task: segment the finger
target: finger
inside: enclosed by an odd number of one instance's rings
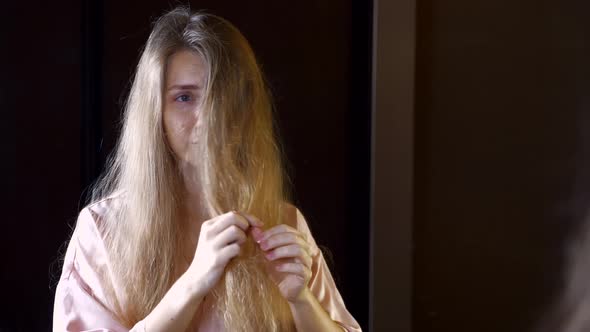
[[[260,241],[259,239],[261,238],[264,231],[262,228],[256,227],[252,227],[251,229],[251,233],[254,239],[257,243],[260,243]]]
[[[301,263],[311,269],[313,261],[311,256],[307,255],[302,256],[304,257],[293,258],[296,263]]]
[[[233,212],[238,214],[242,216],[252,227],[262,227],[264,224],[261,220],[253,215],[242,212],[234,211]]]
[[[242,229],[235,225],[230,225],[230,226],[217,235],[217,236],[214,240],[214,248],[219,249],[224,247],[232,243],[236,243],[240,244],[245,242],[246,238],[246,234]]]
[[[241,251],[241,247],[238,243],[234,243],[220,249],[217,259],[217,261],[216,265],[220,267],[223,266],[227,265],[228,262],[235,257],[238,256]]]
[[[308,280],[311,276],[311,271],[309,268],[302,264],[298,263],[281,263],[276,265],[275,269],[278,271],[286,273],[291,273],[300,276],[305,279]]]
[[[211,233],[215,236],[220,233],[227,228],[232,225],[234,225],[240,228],[244,231],[248,230],[249,225],[247,221],[244,220],[244,218],[240,218],[237,214],[233,212],[229,212],[218,217],[219,218],[212,226]]]
[[[304,255],[306,256],[304,257],[300,257],[286,258],[278,260],[278,259],[273,262],[278,263],[295,263],[302,264],[306,266],[310,269],[312,268],[313,260],[311,256]]]
[[[306,265],[311,266],[311,258],[303,248],[296,244],[292,244],[294,245],[290,245],[279,247],[271,251],[265,253],[265,256],[268,260],[273,261],[278,259],[291,258],[298,258],[302,260]]]
[[[236,210],[233,210],[229,213],[233,213],[234,216],[238,218],[249,227],[251,226],[251,221],[247,218],[246,218],[245,214]],[[252,226],[254,226],[253,224]]]
[[[285,232],[283,233],[276,234],[260,242],[260,246],[263,250],[267,251],[282,246],[293,244],[299,244],[310,255],[310,248],[308,243],[303,239],[302,234],[293,232]]]
[[[294,233],[299,233],[297,230],[285,224],[280,224],[278,225],[273,227],[263,232],[261,237],[256,242],[260,242],[265,240],[274,235],[281,233],[289,232]]]
[[[312,261],[311,257],[308,257],[307,258],[292,258],[293,262],[298,263],[304,264],[310,268],[311,268]]]

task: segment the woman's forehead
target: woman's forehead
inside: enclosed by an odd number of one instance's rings
[[[195,52],[188,50],[181,50],[171,55],[168,60],[166,75],[167,88],[170,89],[174,86],[197,86],[202,87],[205,81],[207,68],[205,63],[201,56]]]

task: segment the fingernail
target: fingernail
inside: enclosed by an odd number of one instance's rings
[[[260,239],[262,231],[259,228],[255,227],[253,228],[252,229],[252,234],[257,243],[260,243]]]

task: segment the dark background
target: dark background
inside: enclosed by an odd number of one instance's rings
[[[60,261],[79,210],[84,206],[85,189],[98,174],[118,135],[120,113],[141,48],[149,35],[151,21],[178,3],[165,1],[88,1],[32,2],[4,2],[0,24],[2,51],[2,81],[0,87],[0,107],[5,115],[0,132],[3,152],[2,203],[4,225],[0,241],[2,250],[0,331],[46,331],[51,329],[54,290],[62,267]],[[365,330],[368,325],[369,182],[370,132],[370,59],[371,7],[368,1],[310,1],[284,3],[272,1],[247,2],[229,1],[191,1],[191,9],[204,9],[228,19],[238,27],[250,41],[270,82],[276,101],[278,120],[294,183],[295,201],[306,217],[318,243],[329,248],[332,254],[328,259],[338,286],[348,308]]]
[[[564,247],[587,211],[590,185],[590,121],[588,89],[590,85],[588,2],[580,0],[558,1],[534,0],[419,0],[417,6],[416,46],[414,212],[413,331],[442,331],[531,331],[550,310],[561,289]],[[61,267],[58,258],[83,201],[84,188],[97,175],[117,133],[117,121],[139,53],[149,31],[149,22],[171,6],[167,1],[116,1],[4,2],[0,27],[1,57],[0,108],[4,116],[1,122],[3,226],[0,241],[2,253],[0,331],[50,330],[54,286]],[[302,1],[290,2],[192,1],[192,9],[205,8],[234,22],[250,40],[271,83],[276,98],[278,118],[294,180],[297,203],[306,216],[319,243],[328,246],[333,254],[332,268],[345,302],[365,330],[368,325],[368,297],[371,11],[371,1]]]
[[[414,241],[414,282],[413,313],[414,331],[448,331],[509,332],[532,331],[551,310],[562,284],[563,248],[589,206],[589,183],[590,77],[590,24],[588,20],[590,5],[589,1],[509,0],[432,0],[417,1],[416,96],[416,145]]]

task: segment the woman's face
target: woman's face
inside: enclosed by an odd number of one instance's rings
[[[164,128],[168,142],[177,158],[181,161],[190,162],[190,156],[191,146],[197,143],[196,138],[197,129],[199,124],[199,116],[201,112],[201,101],[203,89],[206,82],[207,72],[207,68],[201,56],[194,52],[187,50],[182,50],[170,56],[167,64],[165,85],[163,118]]]

